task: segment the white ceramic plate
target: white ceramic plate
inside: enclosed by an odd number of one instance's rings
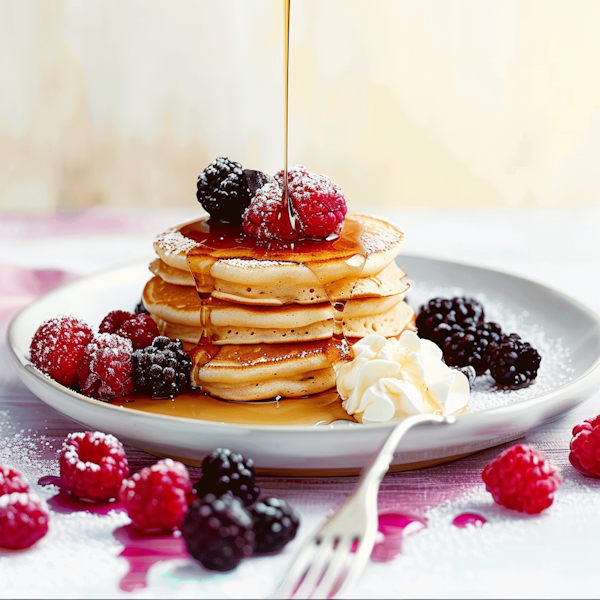
[[[349,474],[363,467],[390,430],[391,424],[328,426],[255,426],[221,423],[144,413],[99,402],[69,390],[37,372],[28,361],[30,340],[38,326],[45,320],[60,314],[73,314],[96,326],[110,310],[132,308],[139,300],[144,283],[148,280],[147,261],[137,261],[82,279],[53,291],[32,304],[16,316],[7,333],[13,361],[24,384],[45,403],[86,427],[113,433],[123,441],[158,455],[179,457],[192,464],[217,447],[229,447],[253,458],[261,471],[291,474]],[[588,309],[559,292],[527,280],[502,273],[457,263],[403,255],[399,261],[417,283],[414,293],[421,287],[461,288],[466,294],[479,294],[502,305],[504,311],[519,317],[525,326],[539,325],[550,345],[556,340],[570,358],[570,368],[558,384],[530,388],[525,399],[518,396],[503,406],[462,415],[456,425],[445,427],[423,426],[408,433],[394,457],[393,467],[397,470],[430,464],[487,448],[518,437],[528,430],[587,400],[600,386],[600,319]]]

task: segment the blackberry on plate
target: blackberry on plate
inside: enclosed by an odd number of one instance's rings
[[[444,323],[451,326],[457,325],[464,328],[469,327],[476,327],[484,323],[484,310],[482,305],[476,300],[472,298],[462,297],[456,297],[449,299],[437,297],[430,300],[426,305],[422,306],[416,320],[419,336],[436,342],[435,328]]]
[[[503,336],[499,341],[492,344],[489,351],[490,361],[490,372],[498,386],[509,389],[517,389],[528,386],[536,377],[541,361],[541,355],[527,342],[522,341],[519,335],[513,333],[508,336]]]
[[[251,202],[253,195],[248,185],[248,181],[242,169],[241,164],[230,160],[223,156],[218,158],[212,163],[199,175],[197,185],[197,199],[214,220],[231,223],[240,223],[242,215]]]
[[[295,510],[288,505],[285,501],[274,497],[270,497],[260,501],[252,508],[251,512],[254,522],[254,531],[256,539],[255,553],[266,553],[278,551],[295,537],[299,524],[299,517]]]
[[[469,383],[469,388],[472,388],[475,382],[476,376],[476,372],[473,367],[469,365],[470,366],[458,367],[452,367],[464,374],[467,378]]]
[[[255,484],[256,476],[252,459],[246,459],[240,454],[227,449],[219,448],[203,459],[202,465],[202,477],[193,487],[200,498],[209,493],[220,495],[228,493],[239,498],[245,506],[249,506],[255,502],[260,492],[259,488]]]
[[[492,344],[499,341],[501,334],[501,328],[495,323],[491,322],[484,324],[477,328],[471,328],[455,331],[443,340],[442,347],[445,362],[450,366],[462,367],[471,366],[475,369],[477,375],[483,375],[489,367],[489,351]],[[438,329],[442,328],[441,324]]]
[[[133,364],[134,382],[136,391],[145,393],[153,398],[171,398],[180,393],[189,387],[192,362],[188,354],[184,351],[182,342],[178,339],[172,340],[165,336],[157,336],[151,345],[134,351],[132,355]]]
[[[217,496],[208,493],[204,498],[200,498],[192,503],[183,523],[181,530],[188,552],[207,569],[219,571],[229,571],[234,569],[244,557],[248,557],[253,553],[255,545],[254,523],[252,517],[238,498],[228,495]]]

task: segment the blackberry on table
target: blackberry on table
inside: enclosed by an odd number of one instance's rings
[[[422,306],[416,320],[419,336],[437,342],[435,329],[440,325],[444,323],[450,326],[456,325],[463,328],[472,327],[476,327],[484,323],[484,310],[482,305],[476,300],[472,298],[462,297],[457,297],[450,299],[437,297],[430,300],[426,305]]]
[[[199,175],[197,185],[197,198],[205,210],[216,220],[231,223],[240,223],[242,215],[251,202],[253,194],[248,186],[248,182],[240,163],[234,162],[223,156],[218,158],[212,163]]]
[[[202,465],[202,477],[193,487],[200,498],[209,493],[219,495],[230,493],[240,499],[245,506],[249,506],[255,502],[260,492],[259,488],[255,484],[256,475],[252,459],[246,459],[240,454],[227,449],[219,448],[203,459]]]
[[[171,398],[180,393],[189,387],[192,362],[188,354],[184,351],[182,342],[178,339],[172,340],[165,336],[157,336],[151,345],[134,351],[132,355],[133,363],[134,382],[136,391],[144,393],[154,398]]]
[[[254,530],[256,541],[255,553],[266,553],[278,551],[294,538],[299,526],[299,517],[295,510],[288,505],[285,501],[274,497],[270,497],[260,501],[252,508],[251,512],[254,522]]]
[[[207,495],[193,502],[185,519],[181,530],[188,552],[206,568],[218,571],[232,571],[244,557],[248,557],[253,553],[255,545],[254,523],[251,515],[239,499],[227,494],[220,496],[212,494]]]
[[[489,351],[491,375],[499,386],[508,389],[517,389],[528,386],[536,377],[541,361],[541,355],[527,342],[522,341],[519,335],[513,333],[508,336],[503,336],[499,341],[492,344]]]

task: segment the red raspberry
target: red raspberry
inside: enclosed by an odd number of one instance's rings
[[[10,467],[5,467],[0,465],[0,496],[17,492],[29,492],[29,484],[23,475],[18,471]]]
[[[170,531],[180,527],[188,511],[188,507],[196,497],[193,491],[187,468],[181,463],[169,459],[165,459],[136,473],[129,479],[124,480],[120,492],[120,497],[134,525],[138,528],[144,530],[159,530]]]
[[[45,502],[36,495],[31,493],[14,492],[0,496],[0,548],[15,550],[28,548],[44,536],[48,530],[49,514]]]
[[[137,314],[127,320],[117,329],[115,333],[120,336],[130,339],[134,350],[144,348],[151,345],[154,339],[160,335],[158,327],[154,320],[148,314]]]
[[[123,446],[119,440],[113,436],[99,432],[78,432],[70,434],[63,443],[59,461],[60,465],[60,474],[66,488],[75,496],[82,499],[94,501],[104,501],[118,497],[120,488],[123,481],[129,474],[128,463]]]
[[[115,310],[107,314],[99,325],[99,333],[114,333],[129,319],[135,315],[127,311],[119,310]]]
[[[347,209],[345,200],[339,189],[327,176],[308,172],[304,166],[298,166],[288,172],[288,191],[297,219],[297,238],[326,238],[341,231]],[[243,217],[243,228],[247,234],[263,240],[291,239],[293,234],[290,230],[286,219],[281,217],[283,202],[283,180],[284,176],[283,171],[275,175],[276,183],[268,183],[259,189]]]
[[[72,388],[77,382],[77,370],[87,345],[93,337],[92,329],[84,322],[71,316],[59,316],[44,322],[37,330],[30,345],[31,359],[33,365],[59,383]]]
[[[87,346],[78,370],[78,379],[81,393],[99,400],[108,401],[112,399],[122,397],[132,393],[134,388],[132,376],[133,365],[132,360],[132,354],[133,350],[131,341],[115,334],[102,333],[97,336]]]
[[[531,514],[539,513],[551,505],[556,491],[562,483],[562,479],[544,455],[529,445],[516,445],[504,451],[493,461],[486,466],[482,474],[483,481],[497,503],[511,509]]]
[[[600,414],[592,419],[588,419],[573,428],[573,437],[570,444],[570,451],[569,459],[573,467],[582,474],[587,477],[600,478]]]

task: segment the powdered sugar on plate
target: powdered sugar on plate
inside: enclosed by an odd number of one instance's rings
[[[574,375],[569,349],[564,346],[561,339],[554,339],[547,336],[544,328],[533,322],[527,312],[516,314],[501,303],[482,294],[466,294],[462,288],[453,288],[433,286],[424,282],[412,281],[408,301],[416,312],[433,297],[444,297],[448,298],[467,295],[474,298],[484,305],[486,320],[497,322],[505,333],[517,333],[524,340],[537,349],[542,358],[541,364],[536,380],[528,387],[518,390],[503,390],[497,388],[493,379],[489,374],[478,377],[471,391],[468,407],[469,411],[473,412],[502,407],[539,396],[566,384],[573,379]]]

